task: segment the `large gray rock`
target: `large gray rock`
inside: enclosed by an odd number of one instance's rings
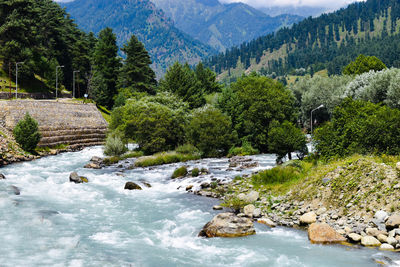
[[[379,248],[381,250],[394,250],[394,247],[392,245],[386,243],[382,244]]]
[[[244,200],[249,203],[252,203],[258,200],[259,196],[259,192],[255,191],[252,191],[247,194],[246,195]]]
[[[253,213],[255,209],[255,206],[252,204],[248,204],[250,205],[246,205],[243,209],[243,212],[246,216],[251,218],[253,217]]]
[[[328,224],[324,223],[313,223],[309,226],[308,231],[308,236],[311,242],[314,243],[330,244],[335,243],[345,242],[347,238],[345,238],[337,232],[331,227]]]
[[[87,178],[83,176],[79,176],[76,172],[73,172],[71,173],[69,178],[70,182],[79,183],[87,183],[88,181],[88,179]]]
[[[381,244],[381,242],[374,237],[372,236],[363,236],[361,239],[361,244],[364,246],[380,246]]]
[[[126,182],[124,189],[131,190],[142,190],[142,188],[140,186],[133,182]]]
[[[304,214],[298,219],[300,220],[300,224],[303,225],[311,224],[316,222],[316,214],[313,212],[309,212]]]
[[[394,246],[399,242],[393,237],[388,237],[386,241],[387,243],[393,246]]]
[[[378,222],[382,223],[386,221],[385,220],[389,217],[388,216],[387,212],[383,211],[384,210],[380,210],[376,212],[374,216],[374,217],[377,221]]]
[[[396,214],[392,214],[386,221],[386,228],[389,230],[396,228],[400,226],[400,214],[398,213],[394,213]]]
[[[214,217],[211,221],[206,224],[200,232],[198,236],[207,237],[239,237],[244,236],[256,234],[253,222],[249,219],[244,217],[239,217],[232,213],[220,213]]]

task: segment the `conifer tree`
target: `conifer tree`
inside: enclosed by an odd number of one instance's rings
[[[120,60],[117,56],[118,48],[116,42],[116,37],[111,28],[107,27],[100,32],[98,40],[96,44],[93,57],[94,69],[93,86],[94,88],[92,96],[98,104],[103,105],[109,108],[113,107],[113,98],[117,91],[116,86],[120,64]]]
[[[139,41],[135,35],[132,36],[128,43],[123,46],[122,51],[126,54],[126,58],[120,74],[119,81],[119,87],[123,88],[127,87],[133,92],[146,92],[150,94],[155,94],[155,88],[157,83],[156,78],[154,71],[150,68],[151,62],[152,64],[150,57],[143,44]]]
[[[221,87],[216,80],[216,74],[213,72],[208,68],[204,68],[204,67],[201,61],[196,67],[195,72],[197,80],[200,82],[203,89],[205,93],[209,94],[212,93],[219,92],[221,91]]]

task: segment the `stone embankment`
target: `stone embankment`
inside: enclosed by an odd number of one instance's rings
[[[44,100],[13,100],[11,101],[0,101],[0,122],[3,127],[11,131],[20,119],[24,117],[27,112],[38,121],[39,127],[42,137],[38,145],[40,147],[54,147],[60,145],[68,145],[71,149],[75,149],[81,147],[103,144],[107,128],[107,123],[99,112],[94,104],[84,104],[66,101]]]

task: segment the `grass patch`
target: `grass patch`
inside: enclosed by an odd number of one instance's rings
[[[201,171],[197,168],[193,168],[195,169],[192,169],[191,174],[192,177],[196,177],[199,176],[200,172]]]
[[[187,154],[179,153],[175,151],[170,151],[172,152],[165,152],[157,153],[151,156],[146,156],[138,158],[134,165],[137,167],[147,167],[151,166],[167,164],[179,162],[185,162],[187,161],[200,159],[200,155],[196,153],[194,154]]]
[[[259,154],[259,152],[257,149],[253,148],[251,144],[245,141],[241,147],[233,147],[229,150],[228,155],[228,157],[237,156],[243,156]]]
[[[188,173],[187,167],[185,166],[181,166],[183,167],[176,168],[171,177],[172,179],[179,178],[186,176]]]
[[[105,120],[106,120],[108,124],[109,123],[111,122],[111,113],[106,107],[98,105],[96,105],[98,109],[102,115]]]

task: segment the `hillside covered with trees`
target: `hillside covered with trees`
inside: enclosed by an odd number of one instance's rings
[[[340,74],[343,67],[356,58],[359,54],[372,55],[379,57],[387,66],[400,67],[400,62],[397,56],[400,52],[399,39],[399,31],[400,5],[398,1],[390,0],[368,0],[368,1],[354,3],[345,8],[329,14],[324,14],[316,18],[308,18],[294,25],[290,28],[284,28],[273,34],[266,35],[217,55],[208,59],[205,64],[213,69],[223,77],[236,76],[242,71],[258,71],[264,75],[271,74],[283,75],[300,68],[311,74],[326,68],[329,74]]]

